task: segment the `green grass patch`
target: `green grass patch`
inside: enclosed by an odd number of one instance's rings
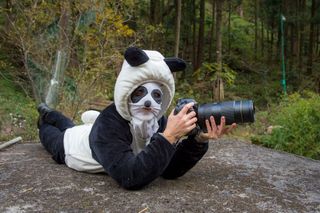
[[[31,98],[26,96],[14,83],[11,79],[7,78],[0,78],[0,135],[0,141],[5,141],[17,136],[22,136],[23,140],[32,140],[37,139],[38,132],[36,124],[37,116],[37,112],[35,106],[35,102]]]

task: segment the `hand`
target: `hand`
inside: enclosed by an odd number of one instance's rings
[[[174,115],[174,109],[171,113],[168,118],[167,126],[163,133],[164,137],[172,144],[174,143],[189,132],[196,127],[197,117],[196,119],[196,114],[194,111],[188,112],[194,105],[194,103],[187,103],[181,110],[178,114]]]
[[[216,125],[215,121],[213,116],[210,116],[210,123],[208,119],[205,121],[207,130],[207,133],[201,132],[198,136],[198,140],[199,142],[204,141],[208,141],[206,140],[212,139],[214,140],[219,138],[226,134],[230,133],[232,130],[236,128],[236,123],[233,123],[231,126],[227,127],[225,125],[225,117],[223,116],[221,117],[221,121],[219,126]]]

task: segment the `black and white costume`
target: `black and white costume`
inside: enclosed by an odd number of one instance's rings
[[[40,127],[40,139],[43,144],[57,162],[64,163],[69,167],[79,171],[94,172],[105,172],[117,181],[123,188],[134,189],[141,188],[160,176],[166,178],[173,179],[183,175],[199,161],[208,149],[208,143],[198,143],[192,135],[174,145],[170,144],[162,134],[166,126],[167,121],[164,115],[173,98],[175,89],[173,76],[171,70],[180,69],[185,66],[183,61],[176,59],[165,59],[158,51],[145,51],[135,48],[128,48],[122,68],[116,82],[114,94],[114,102],[100,113],[89,111],[82,119],[86,124],[74,126],[69,119],[64,117],[61,113],[54,111],[47,113],[43,123]],[[140,102],[151,108],[152,115],[139,112]],[[143,95],[139,98],[132,97],[133,92],[138,88],[142,90],[137,92]]]

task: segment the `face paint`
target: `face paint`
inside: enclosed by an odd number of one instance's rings
[[[161,104],[162,100],[162,94],[161,90],[155,89],[154,89],[151,94],[152,98],[159,104]]]
[[[157,117],[161,109],[162,97],[162,93],[160,85],[152,82],[153,83],[147,83],[140,86],[131,94],[129,102],[129,109],[132,116],[140,120],[150,120],[155,117]]]
[[[134,91],[131,95],[131,99],[132,103],[136,103],[140,101],[143,97],[147,95],[148,93],[147,89],[143,86],[139,86],[138,88],[134,90]]]

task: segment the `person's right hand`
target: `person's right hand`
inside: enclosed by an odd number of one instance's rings
[[[168,118],[166,129],[164,130],[163,135],[168,141],[172,144],[178,141],[181,137],[185,135],[189,132],[196,127],[197,118],[196,116],[196,112],[192,111],[188,113],[189,109],[193,107],[195,103],[187,103],[181,110],[178,114],[174,115],[174,109],[171,113]]]

